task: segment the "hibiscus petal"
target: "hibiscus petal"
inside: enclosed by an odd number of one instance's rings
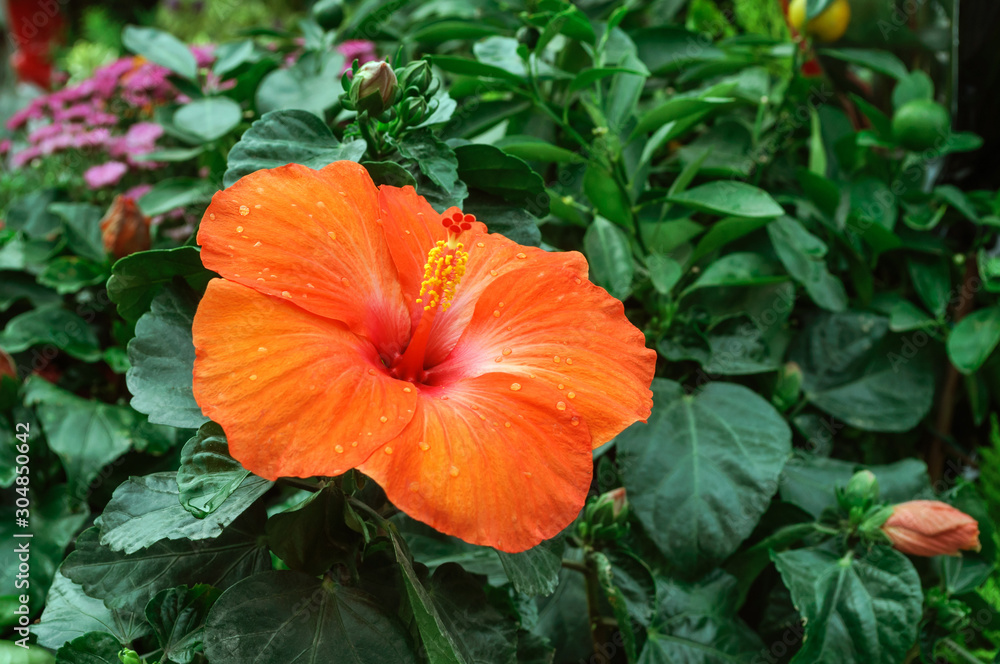
[[[467,541],[511,552],[523,551],[558,534],[572,522],[585,502],[592,478],[591,443],[586,423],[555,391],[540,383],[520,382],[517,376],[496,373],[467,379],[441,389],[422,387],[413,420],[400,435],[358,467],[383,487],[390,500],[405,513],[437,529]]]
[[[524,262],[527,257],[574,271],[578,277],[586,279],[588,269],[586,261],[578,252],[557,253],[520,245],[498,234],[489,234],[485,225],[478,221],[471,223],[472,228],[458,236],[470,255],[466,270],[449,309],[437,313],[426,353],[426,367],[438,364],[448,356],[472,317],[476,302],[486,287],[499,276],[516,269],[536,269],[537,265]],[[385,232],[414,327],[419,321],[424,308],[414,301],[418,298],[428,252],[437,242],[448,238],[448,233],[441,221],[442,217],[450,217],[461,211],[451,207],[442,214],[436,213],[423,197],[417,195],[412,187],[399,188],[380,186],[379,199]]]
[[[228,281],[212,280],[194,318],[193,333],[196,355],[194,370],[194,394],[205,415],[220,424],[227,434],[231,454],[249,470],[268,479],[286,476],[338,475],[355,466],[402,431],[413,415],[417,395],[414,386],[388,376],[372,343],[350,332],[339,322],[317,316],[284,301]]]
[[[432,381],[440,383],[499,370],[529,381],[540,380],[557,389],[586,419],[595,447],[604,444],[633,422],[646,420],[652,407],[652,394],[649,388],[655,371],[656,352],[645,347],[644,335],[627,320],[622,303],[571,270],[554,267],[541,257],[530,256],[522,261],[531,269],[515,270],[496,278],[481,292],[472,318],[450,357],[434,370]]]
[[[346,323],[352,331],[366,336],[386,355],[404,349],[409,332],[409,321],[391,256],[380,225],[377,191],[365,169],[354,162],[335,162],[319,171],[293,164],[248,175],[229,188],[216,194],[203,217],[198,235],[204,264],[224,277],[267,295],[285,298],[307,311]]]

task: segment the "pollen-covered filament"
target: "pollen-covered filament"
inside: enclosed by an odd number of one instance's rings
[[[391,366],[392,373],[400,379],[420,382],[424,376],[424,364],[426,351],[434,318],[438,311],[446,311],[450,306],[460,282],[465,273],[469,255],[458,238],[461,233],[471,229],[475,216],[458,212],[442,218],[442,223],[448,230],[448,239],[438,241],[428,254],[424,269],[424,274],[417,302],[423,305],[423,312],[405,351]]]
[[[435,247],[430,250],[424,269],[424,274],[418,299],[416,301],[423,304],[425,312],[440,306],[441,311],[445,311],[449,308],[459,282],[464,275],[469,257],[462,243],[458,242],[456,236],[450,234],[449,241],[438,241]]]

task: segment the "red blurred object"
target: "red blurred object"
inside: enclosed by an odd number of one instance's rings
[[[113,201],[111,206],[100,223],[103,242],[107,251],[117,258],[141,251],[149,250],[151,244],[150,231],[151,219],[141,212],[133,198],[125,195],[117,195]]]
[[[16,48],[11,57],[11,63],[20,81],[33,83],[47,90],[51,88],[53,71],[52,50],[58,40],[64,24],[59,0],[7,0],[10,37]]]
[[[815,54],[811,53],[805,40],[799,40],[799,49],[810,58],[801,65],[801,71],[803,76],[809,78],[821,77],[823,74],[823,70]],[[787,20],[789,11],[789,0],[780,0],[782,7],[782,11],[786,18],[786,22],[794,38],[799,38],[799,31]]]

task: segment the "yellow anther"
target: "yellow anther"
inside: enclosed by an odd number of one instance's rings
[[[424,304],[424,310],[430,310],[440,305],[442,311],[448,310],[458,285],[465,273],[469,256],[462,243],[450,241],[438,241],[428,254],[424,269],[424,274],[417,303]]]

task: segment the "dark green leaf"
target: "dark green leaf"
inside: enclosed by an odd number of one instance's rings
[[[593,162],[586,169],[583,180],[583,186],[585,194],[599,214],[605,218],[624,228],[633,228],[631,203],[627,195],[616,182],[614,175]]]
[[[37,283],[34,278],[27,274],[16,272],[1,272],[0,277],[0,312],[6,311],[15,303],[22,300],[28,300],[35,309],[59,303],[61,299],[54,291]]]
[[[363,537],[347,525],[344,518],[345,504],[344,494],[336,487],[330,486],[309,496],[306,500],[288,510],[273,515],[268,519],[266,531],[272,551],[292,569],[314,575],[322,574],[338,562],[353,564]]]
[[[262,114],[272,111],[297,109],[320,117],[336,104],[342,91],[339,84],[340,72],[344,63],[344,56],[334,51],[323,53],[311,52],[304,55],[290,67],[276,69],[267,74],[261,81],[256,91],[255,99],[258,112]]]
[[[181,452],[181,463],[176,479],[179,490],[180,503],[196,517],[203,518],[214,512],[231,499],[244,504],[243,510],[271,487],[273,483],[250,473],[229,455],[227,442],[222,428],[214,422],[208,422],[201,427],[196,435],[186,442]]]
[[[56,654],[56,664],[121,664],[117,654],[121,649],[121,645],[115,637],[109,634],[101,632],[92,632],[77,638],[61,647]]]
[[[477,220],[485,223],[490,233],[499,233],[518,244],[536,246],[541,242],[541,234],[538,224],[538,219],[523,208],[513,207],[506,203],[487,195],[474,192],[462,205],[464,212],[476,216]]]
[[[947,260],[941,257],[921,255],[917,254],[907,257],[907,267],[914,287],[920,297],[931,313],[938,317],[943,316],[946,312],[951,294],[951,270]]]
[[[312,113],[302,110],[280,110],[266,113],[247,130],[228,155],[227,168],[223,181],[225,186],[229,187],[242,177],[257,170],[276,167],[291,163],[298,163],[314,169],[319,169],[332,162],[340,160],[358,161],[364,155],[366,148],[364,141],[360,139],[341,144],[326,124]]]
[[[181,586],[164,590],[156,594],[146,605],[145,614],[163,652],[161,660],[162,664],[190,664],[198,653],[203,651],[204,626],[210,610],[221,594],[217,589],[204,585],[196,585],[193,587]]]
[[[458,170],[459,162],[453,149],[426,130],[418,133],[407,135],[397,146],[402,156],[415,162],[419,170],[429,183],[427,189],[418,185],[418,189],[425,197],[432,198],[442,208],[460,204],[467,194],[466,186],[459,178]]]
[[[127,256],[116,262],[107,286],[109,298],[117,305],[119,314],[127,321],[135,321],[149,309],[154,297],[163,285],[178,277],[183,279],[195,290],[201,291],[215,274],[205,269],[201,262],[199,249],[193,247],[180,247],[172,249],[141,252]]]
[[[217,538],[224,529],[250,507],[259,495],[253,488],[239,489],[207,518],[197,518],[181,505],[176,473],[169,471],[137,477],[131,477],[117,488],[100,518],[100,543],[112,550],[132,554],[163,540],[175,540],[180,539],[199,540]]]
[[[509,154],[527,161],[533,161],[563,163],[573,163],[586,161],[584,157],[573,151],[558,146],[536,137],[525,135],[509,135],[497,141],[493,144]]]
[[[102,283],[106,280],[108,275],[106,266],[86,259],[73,256],[62,256],[51,261],[37,278],[39,283],[54,288],[59,294],[68,294],[77,292],[86,286]]]
[[[197,61],[187,46],[173,35],[151,27],[139,27],[130,25],[125,27],[122,36],[122,43],[125,48],[190,80],[194,80],[197,75]]]
[[[227,97],[207,97],[189,102],[177,110],[173,116],[174,125],[183,132],[197,137],[202,142],[209,142],[221,138],[238,126],[242,119],[242,111],[238,103]]]
[[[517,84],[523,83],[522,75],[509,71],[497,66],[474,61],[464,57],[444,55],[435,55],[428,58],[435,66],[446,72],[467,76],[495,79],[511,82]]]
[[[152,596],[164,589],[184,584],[206,583],[223,590],[248,576],[271,567],[270,555],[259,537],[263,528],[262,515],[248,513],[229,526],[217,539],[195,542],[188,540],[164,540],[132,555],[115,552],[99,544],[97,527],[84,531],[77,540],[77,548],[66,560],[62,568],[65,575],[82,586],[89,596],[103,599],[108,608],[126,608],[140,612]]]
[[[368,172],[374,183],[378,186],[383,184],[395,187],[415,186],[416,183],[412,175],[405,169],[397,163],[390,161],[384,161],[378,162],[366,161],[360,163]]]
[[[142,315],[135,327],[136,336],[128,343],[128,355],[131,366],[126,375],[128,388],[132,395],[131,406],[149,417],[150,422],[182,428],[197,428],[207,421],[194,398],[192,388],[195,351],[192,339],[192,326],[196,303],[185,291],[168,286],[152,300],[150,311]]]
[[[165,214],[179,208],[204,204],[210,201],[215,190],[214,186],[207,180],[187,177],[178,177],[159,181],[155,184],[151,190],[139,199],[139,206],[144,215],[151,216]]]
[[[458,176],[471,189],[477,189],[507,202],[512,206],[524,208],[541,217],[548,213],[549,206],[548,197],[541,177],[522,159],[506,154],[499,148],[483,144],[468,144],[456,148],[454,152],[458,165]],[[447,184],[439,183],[446,188]]]
[[[905,556],[884,546],[878,546],[866,554],[841,557],[823,549],[802,549],[775,554],[773,558],[806,627],[802,647],[792,660],[792,664],[896,664],[904,660],[916,638],[923,602],[920,580],[913,566]]]
[[[76,314],[65,309],[53,306],[28,311],[9,320],[0,334],[0,347],[9,353],[21,352],[33,346],[46,345],[55,346],[69,355],[86,362],[92,362],[100,359],[101,354],[96,333],[85,320]]]
[[[98,263],[104,263],[107,259],[107,253],[103,243],[100,222],[104,213],[99,207],[93,205],[81,203],[53,203],[48,209],[62,220],[69,248],[78,256],[89,259]]]
[[[820,315],[812,319],[795,341],[790,357],[799,364],[805,374],[803,388],[810,401],[822,410],[857,428],[870,431],[906,431],[915,427],[930,409],[934,392],[934,380],[927,348],[918,348],[909,337],[888,334],[888,319],[873,314],[850,311]]]
[[[847,294],[841,281],[829,272],[825,259],[827,248],[824,242],[805,229],[800,222],[789,217],[782,217],[767,225],[770,239],[781,262],[793,277],[804,285],[812,300],[822,308],[832,311],[841,311],[847,308]]]
[[[60,572],[56,576],[48,594],[40,622],[31,628],[39,644],[51,649],[57,649],[67,642],[94,631],[102,631],[112,633],[120,643],[129,643],[149,632],[149,627],[139,613],[108,609],[101,600],[92,598],[85,594],[81,586],[71,581]]]
[[[743,386],[714,382],[696,395],[687,395],[680,384],[658,378],[653,382],[654,408],[647,424],[635,424],[618,436],[619,462],[632,506],[650,536],[671,562],[684,571],[703,569],[728,557],[752,531],[776,491],[778,478],[791,450],[791,433],[785,421],[769,403]]]
[[[899,80],[907,78],[909,74],[908,69],[898,57],[886,50],[852,49],[834,49],[826,48],[819,51],[821,55],[832,57],[845,62],[867,68],[878,73],[884,74]]]
[[[205,630],[205,652],[212,664],[245,664],[250,661],[279,662],[290,664],[370,664],[374,662],[413,663],[417,660],[402,625],[377,599],[359,588],[342,586],[331,581],[322,581],[298,572],[284,571],[269,571],[244,579],[222,595],[211,611]]]
[[[1000,342],[1000,307],[991,307],[973,312],[957,323],[948,336],[947,345],[948,356],[955,368],[965,374],[971,374],[978,370],[986,361]]]
[[[628,238],[622,230],[603,217],[596,217],[584,236],[584,249],[589,262],[594,282],[603,287],[614,297],[624,300],[631,294],[631,286],[634,273],[634,267]]]
[[[457,20],[436,21],[417,28],[407,34],[407,38],[417,43],[439,44],[451,40],[474,40],[484,37],[498,34],[499,30],[494,26],[488,24]]]
[[[15,199],[7,207],[5,219],[5,228],[22,232],[29,238],[45,238],[58,233],[60,226],[60,217],[50,210],[50,206],[55,199],[57,193],[52,189],[41,189]]]
[[[498,555],[505,571],[514,587],[519,592],[530,596],[541,595],[550,595],[557,588],[561,566],[564,543],[560,537],[543,543],[521,553],[513,554],[497,551]]]
[[[668,200],[696,210],[715,214],[748,218],[769,218],[784,215],[784,210],[768,193],[754,186],[738,181],[716,180],[672,196]]]

